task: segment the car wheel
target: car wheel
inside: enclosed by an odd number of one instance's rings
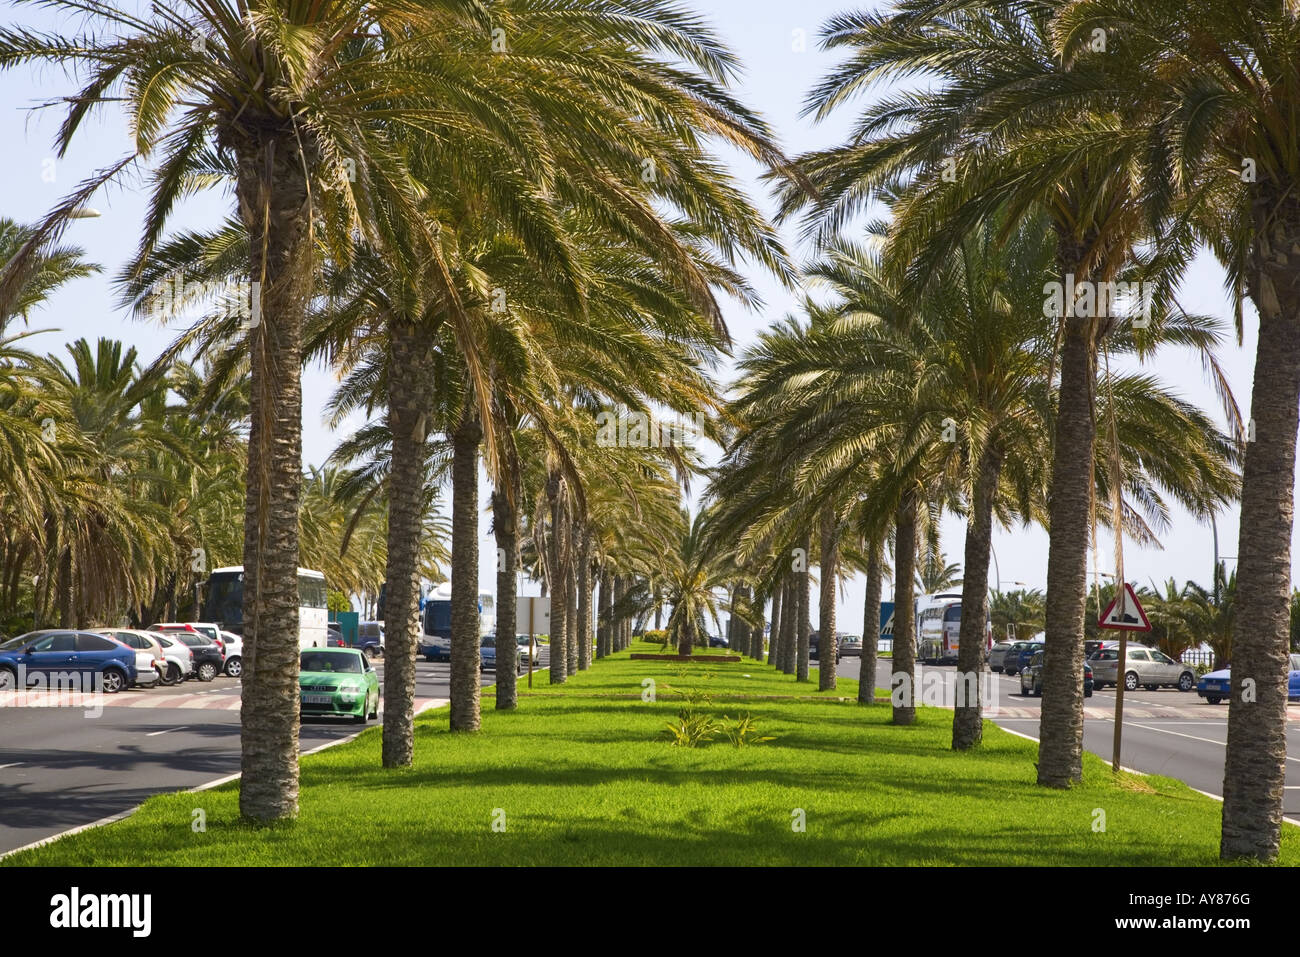
[[[1195,686],[1195,680],[1194,675],[1190,672],[1185,672],[1180,677],[1178,683],[1178,689],[1183,692],[1189,692],[1193,690]]]
[[[115,694],[120,692],[126,685],[126,676],[119,670],[110,668],[103,672],[102,677],[102,683],[103,691],[107,694]]]
[[[1091,697],[1093,694],[1093,690],[1085,690],[1085,695],[1083,695],[1087,698]]]
[[[378,653],[377,646],[372,645],[365,648],[365,653],[368,659],[372,660],[372,661],[378,657]]]
[[[1139,685],[1138,675],[1134,672],[1130,672],[1125,675],[1124,686],[1127,691],[1136,691]]]
[[[370,711],[368,718],[373,720],[378,718],[379,695],[376,695],[373,708]]]
[[[1219,704],[1222,700],[1222,698],[1218,696],[1206,696],[1206,700],[1209,704],[1214,705]]]
[[[226,661],[225,672],[228,676],[239,679],[242,675],[242,662],[240,657],[237,656]]]
[[[6,667],[0,667],[0,692],[7,691],[14,691],[17,687],[17,677],[16,673],[13,669]]]
[[[218,671],[217,667],[211,662],[204,662],[197,667],[196,674],[200,681],[205,682],[210,682],[214,680],[217,675]]]

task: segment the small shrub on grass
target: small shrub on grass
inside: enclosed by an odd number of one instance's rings
[[[665,733],[672,741],[672,746],[694,748],[706,743],[718,734],[718,726],[709,715],[688,709],[682,709],[675,720],[668,723]]]
[[[737,748],[773,740],[772,736],[760,736],[758,732],[757,723],[747,711],[733,720],[724,714],[721,730],[722,734]]]

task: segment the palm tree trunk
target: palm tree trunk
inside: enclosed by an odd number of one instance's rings
[[[601,568],[599,579],[599,600],[597,630],[597,657],[603,658],[612,652],[610,638],[611,634],[612,582],[612,577],[607,564]]]
[[[784,604],[786,611],[783,622],[779,666],[783,674],[794,675],[797,655],[797,638],[799,615],[799,605],[796,584],[796,574],[789,571],[786,575],[786,593]]]
[[[567,652],[566,647],[567,625],[567,591],[562,562],[563,551],[561,511],[561,477],[558,471],[552,471],[548,477],[546,491],[550,507],[551,521],[549,572],[551,591],[551,614],[549,644],[549,675],[551,684],[563,684],[567,679]]]
[[[240,814],[259,823],[297,816],[299,775],[299,504],[302,466],[301,443],[302,405],[301,382],[302,331],[315,274],[307,171],[316,167],[315,155],[303,156],[295,129],[286,124],[235,144],[237,201],[242,223],[250,239],[250,280],[260,283],[260,315],[249,317],[250,392],[243,558],[244,574],[243,608],[244,644],[242,683]]]
[[[579,659],[579,669],[585,670],[591,667],[593,657],[592,646],[592,623],[591,619],[592,599],[591,550],[591,534],[589,526],[584,523],[580,527],[580,544],[577,569]]]
[[[70,629],[76,627],[74,604],[74,596],[76,591],[73,580],[73,560],[71,547],[66,545],[60,554],[58,570],[59,592],[59,615],[61,628]]]
[[[895,606],[895,619],[892,659],[891,694],[893,698],[893,722],[898,725],[909,725],[915,722],[917,691],[915,687],[915,633],[913,588],[917,542],[917,504],[914,492],[908,491],[903,496],[896,515],[894,592]]]
[[[575,525],[570,521],[566,530],[566,537],[569,547],[569,551],[565,572],[565,584],[568,595],[566,606],[569,610],[566,621],[566,641],[567,669],[570,676],[576,674],[579,668],[580,652],[579,620],[576,577],[576,563],[575,556],[577,531]]]
[[[496,488],[492,494],[493,526],[498,552],[497,585],[496,710],[513,710],[517,705],[517,691],[518,645],[516,639],[518,540],[518,519],[516,509],[506,489]],[[517,496],[518,483],[510,476]]]
[[[784,590],[784,581],[778,581],[773,590],[772,603],[770,641],[768,651],[767,660],[769,664],[776,664],[779,646],[779,637],[782,619],[782,602]]]
[[[866,592],[864,607],[863,640],[861,653],[858,702],[868,704],[874,704],[878,648],[879,644],[882,583],[882,572],[881,543],[870,539],[867,543],[868,554]]]
[[[407,767],[413,762],[417,644],[419,635],[419,553],[423,528],[426,428],[432,414],[432,347],[412,323],[396,319],[389,324],[390,389],[388,399],[388,423],[392,440],[387,539],[384,678],[384,720],[382,732],[382,762],[384,767]]]
[[[835,688],[837,675],[836,600],[838,567],[838,538],[837,517],[832,505],[823,506],[821,520],[820,551],[819,662],[819,690],[830,690]]]
[[[1095,402],[1096,356],[1095,319],[1067,318],[1061,356],[1061,372],[1049,509],[1050,535],[1045,613],[1045,657],[1043,669],[1038,784],[1063,789],[1082,779],[1083,696],[1082,692],[1090,510],[1094,484]]]
[[[1300,232],[1300,210],[1293,196],[1281,201],[1270,197],[1260,205],[1269,216],[1280,207],[1275,226],[1267,232],[1261,228],[1248,271],[1249,292],[1261,316],[1251,407],[1252,418],[1243,471],[1235,627],[1232,649],[1232,680],[1224,777],[1221,855],[1224,859],[1247,857],[1269,862],[1278,855],[1283,811],[1286,754],[1289,609],[1297,418],[1300,401],[1300,338],[1296,334],[1300,302],[1294,253]],[[1245,692],[1246,680],[1254,681],[1253,701]]]
[[[632,601],[632,591],[635,579],[629,575],[624,575],[623,580],[623,589],[619,594],[623,607],[619,620],[619,651],[623,650],[632,644],[632,609],[628,606],[628,602]]]
[[[798,597],[798,612],[796,642],[796,680],[805,683],[809,677],[810,602],[811,575],[810,570],[811,534],[806,532],[801,544],[803,558],[801,570],[795,572],[796,590]]]
[[[481,674],[480,623],[478,604],[478,453],[483,429],[469,407],[453,435],[452,488],[451,656],[450,675],[450,727],[452,731],[478,731],[480,727],[480,678]]]
[[[957,677],[958,696],[954,713],[952,747],[956,750],[967,750],[982,742],[982,703],[981,699],[987,617],[986,610],[993,506],[1003,459],[1001,447],[994,441],[987,444],[980,457],[966,534]]]

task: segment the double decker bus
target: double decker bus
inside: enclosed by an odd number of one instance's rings
[[[202,619],[215,623],[224,630],[243,635],[243,598],[244,570],[242,565],[214,569],[207,582]],[[323,573],[310,569],[298,568],[299,599],[299,643],[301,648],[325,648],[328,642],[328,616],[326,583]]]

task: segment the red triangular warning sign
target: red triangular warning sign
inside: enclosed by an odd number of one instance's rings
[[[1108,629],[1142,631],[1151,631],[1151,626],[1131,585],[1125,581],[1122,591],[1121,589],[1102,615],[1099,624],[1099,628]]]

